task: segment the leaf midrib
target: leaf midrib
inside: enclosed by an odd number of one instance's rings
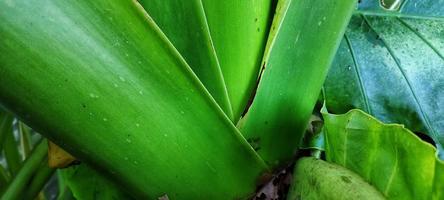
[[[419,113],[422,117],[424,120],[426,128],[431,131],[432,138],[437,139],[438,137],[437,131],[431,126],[430,120],[428,116],[424,111],[423,107],[421,102],[417,96],[416,92],[413,89],[412,84],[410,80],[407,76],[405,72],[402,68],[399,62],[399,59],[395,56],[392,48],[391,48],[383,37],[380,37],[380,39],[395,62],[398,69],[401,73],[409,88],[409,90],[413,96],[414,100],[418,107],[419,111]],[[377,33],[376,29],[374,28],[365,15],[361,15],[364,21],[367,25],[373,32]],[[435,142],[438,143],[438,141]]]

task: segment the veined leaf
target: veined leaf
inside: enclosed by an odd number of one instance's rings
[[[106,0],[84,1],[23,0],[11,1],[1,0],[0,5],[0,58],[0,102],[7,108],[15,113],[35,130],[43,134],[75,156],[118,182],[136,198],[151,199],[167,194],[171,199],[231,199],[245,197],[255,190],[257,178],[267,169],[264,163],[253,150],[236,129],[178,53],[151,19],[137,3],[130,1]]]
[[[111,181],[106,177],[100,174],[85,164],[82,164],[77,166],[73,166],[66,169],[61,169],[61,174],[60,178],[62,178],[64,183],[71,191],[73,195],[76,199],[82,200],[111,199],[121,200],[128,199],[134,199],[124,192],[118,184]]]
[[[259,73],[261,60],[265,46],[271,15],[272,17],[272,0],[202,0],[216,53],[219,60],[233,110],[234,118],[236,122],[244,111],[252,92],[256,85],[257,78]]]
[[[444,17],[444,0],[361,0],[359,4],[359,13],[362,13],[374,15],[380,15],[385,16],[389,15],[394,16],[406,16],[414,18],[429,18]]]
[[[282,161],[286,161],[293,156],[300,143],[328,70],[352,12],[356,4],[355,0],[334,1],[324,0],[281,0],[278,4],[277,16],[272,28],[277,30],[272,35],[268,42],[267,53],[264,58],[264,68],[254,101],[247,114],[239,125],[244,136],[253,143],[262,158],[272,165],[278,164]]]
[[[412,199],[444,199],[444,162],[440,160],[436,157],[436,149],[431,145],[423,141],[413,133],[401,125],[393,124],[384,124],[371,116],[359,110],[354,110],[342,115],[335,115],[327,113],[325,107],[322,112],[324,117],[325,123],[326,155],[327,161],[333,162],[343,166],[355,172],[373,185],[389,199],[400,199],[405,200]]]
[[[227,115],[229,118],[233,118],[232,110],[224,80],[214,48],[207,23],[201,0],[138,0],[141,4],[181,54]]]
[[[440,152],[444,143],[444,95],[444,45],[444,18],[439,20],[428,20],[392,17],[368,16],[355,16],[352,20],[337,55],[334,63],[325,83],[325,98],[328,109],[335,113],[343,113],[352,108],[358,108],[363,110],[387,123],[398,123],[405,124],[411,130],[429,134],[437,144]]]

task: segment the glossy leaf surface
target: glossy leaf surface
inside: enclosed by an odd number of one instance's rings
[[[401,123],[413,131],[426,133],[435,140],[440,150],[444,142],[444,94],[444,30],[444,19],[436,20],[429,20],[405,18],[372,16],[364,16],[358,15],[353,18],[338,52],[334,63],[325,83],[325,97],[328,109],[335,113],[343,113],[353,108],[358,108],[363,110],[387,123]]]
[[[252,94],[252,92],[255,87],[260,68],[261,61],[267,38],[270,20],[272,16],[272,0],[202,0],[215,49],[225,81],[232,107],[235,121],[237,121],[244,111],[248,101]]]
[[[225,84],[210,34],[201,0],[139,0],[140,3],[166,35],[190,66],[227,115],[231,118],[233,117],[231,105],[229,101],[227,90]]]
[[[351,14],[355,7],[356,1],[352,0],[337,1],[321,0],[304,0],[300,1],[292,0],[281,0],[278,4],[276,21],[273,22],[272,35],[268,42],[267,51],[264,60],[264,68],[255,98],[247,114],[239,126],[245,137],[256,144],[256,149],[263,159],[273,166],[290,159],[298,148],[320,91],[325,77],[333,59],[341,38],[344,32]]]
[[[213,99],[182,58],[151,19],[137,3],[130,1],[106,0],[84,1],[54,1],[50,0],[36,1],[21,1],[0,1],[0,76],[0,102],[35,130],[43,134],[81,160],[86,162],[119,183],[137,198],[154,199],[165,194],[174,199],[192,199],[198,197],[209,199],[229,199],[245,197],[254,192],[256,180],[267,167],[243,138]]]
[[[323,113],[325,123],[326,155],[327,161],[334,162],[351,170],[358,174],[373,185],[389,199],[444,199],[444,163],[436,157],[436,149],[431,145],[423,141],[413,133],[401,125],[393,124],[384,124],[371,116],[359,110],[353,110],[345,114],[339,115],[329,114],[324,108]]]

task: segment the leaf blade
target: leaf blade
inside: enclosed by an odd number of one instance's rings
[[[329,1],[284,1],[278,3],[279,14],[284,15],[277,18],[280,22],[274,23],[276,31],[274,38],[269,38],[267,52],[264,59],[265,66],[255,98],[246,116],[239,125],[241,131],[249,141],[259,141],[259,148],[258,153],[271,165],[277,165],[291,158],[298,148],[320,91],[326,74],[331,63],[338,45],[355,5],[355,0],[337,2]],[[311,82],[307,86],[306,82]]]
[[[425,20],[402,18],[371,16],[355,16],[346,34],[346,39],[349,48],[344,41],[324,85],[327,105],[329,109],[336,113],[343,113],[352,108],[360,108],[388,123],[399,123],[404,124],[413,131],[426,133],[430,135],[438,145],[438,149],[442,150],[444,128],[441,117],[438,113],[442,108],[441,103],[444,96],[439,92],[444,87],[443,83],[442,69],[444,65],[442,32],[444,25],[443,20]]]
[[[0,1],[1,13],[0,34],[6,38],[0,45],[1,68],[0,100],[3,105],[16,113],[25,122],[77,157],[121,183],[138,198],[154,198],[167,194],[172,198],[191,198],[201,195],[207,198],[226,198],[243,197],[254,191],[257,178],[268,168],[246,142],[178,53],[140,6],[129,1],[71,1],[57,2],[46,0],[32,3],[21,1]],[[212,184],[206,184],[204,190],[201,183],[210,180]],[[183,189],[184,183],[190,187]]]
[[[178,0],[159,1],[153,0],[142,0],[138,1],[145,9],[181,54],[199,78],[215,99],[230,119],[233,119],[233,114],[225,83],[214,48],[207,23],[201,0],[194,0],[185,2]]]
[[[260,68],[260,63],[265,46],[272,6],[272,1],[268,0],[252,0],[248,1],[228,0],[223,1],[215,0],[202,0],[208,24],[215,49],[225,81],[232,107],[234,116],[234,120],[236,123],[244,111],[248,101],[253,92]]]
[[[366,180],[372,184],[389,199],[439,199],[443,197],[444,185],[441,180],[444,176],[443,167],[444,163],[437,158],[435,148],[421,139],[401,125],[393,124],[384,124],[371,116],[359,110],[353,110],[345,114],[339,115],[329,114],[325,108],[322,111],[325,121],[326,147],[326,154],[327,160],[341,165],[359,174]]]

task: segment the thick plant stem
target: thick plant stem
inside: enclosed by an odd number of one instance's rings
[[[4,142],[6,138],[6,135],[12,132],[12,128],[13,118],[10,114],[5,111],[4,112],[0,106],[0,150],[4,149],[3,148]]]
[[[44,187],[47,182],[55,172],[55,168],[52,168],[48,166],[48,161],[49,160],[45,159],[40,163],[40,165],[35,175],[33,176],[31,181],[25,192],[24,191],[23,199],[31,199],[35,198]]]
[[[19,199],[25,190],[28,184],[32,177],[35,173],[38,168],[47,155],[47,144],[46,140],[42,140],[34,149],[31,154],[25,162],[20,170],[14,178],[4,193],[1,198],[2,200]]]
[[[323,0],[280,0],[277,7],[277,16],[273,24],[263,63],[264,67],[256,95],[252,105],[245,117],[239,125],[243,134],[253,145],[262,158],[271,165],[275,166],[291,159],[300,144],[323,83],[356,4],[357,0],[343,0],[339,1]]]
[[[4,193],[3,192],[6,188],[7,185],[10,180],[10,176],[7,173],[7,172],[3,166],[4,165],[0,165],[0,195]]]
[[[12,127],[12,119],[11,117],[10,125],[6,129],[4,142],[3,147],[5,158],[7,162],[9,172],[10,172],[12,176],[15,176],[18,172],[20,170],[22,159],[20,155],[17,141],[15,139],[14,133]]]

